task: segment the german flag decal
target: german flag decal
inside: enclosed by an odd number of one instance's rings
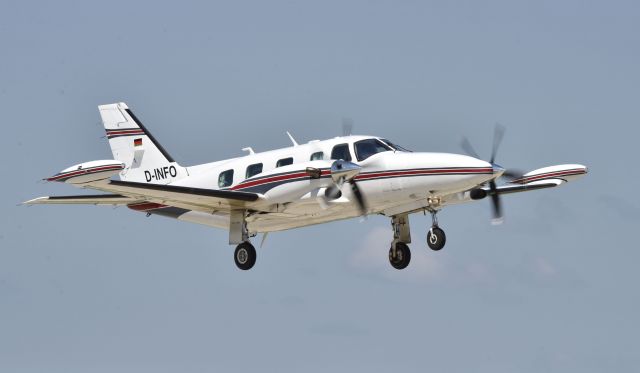
[[[140,138],[136,138],[138,139],[134,139],[134,147],[137,147],[142,146],[142,139]]]

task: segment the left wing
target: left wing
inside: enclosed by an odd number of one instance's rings
[[[106,182],[88,183],[88,188],[114,193],[139,201],[143,201],[182,208],[197,211],[207,212],[220,211],[229,212],[233,210],[252,209],[258,209],[258,205],[261,200],[260,195],[253,193],[233,191],[196,188],[183,186],[152,184],[110,180]]]
[[[142,202],[143,200],[116,194],[101,194],[99,195],[83,195],[61,196],[50,196],[40,197],[24,202],[23,204],[31,205],[40,204],[79,204],[102,205],[111,205],[115,206],[122,205],[127,205],[133,203]]]

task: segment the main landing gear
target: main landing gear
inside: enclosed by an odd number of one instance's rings
[[[411,242],[408,214],[397,215],[392,216],[392,225],[394,236],[389,253],[389,262],[394,268],[400,270],[405,268],[409,265],[411,258],[411,253],[407,244]]]
[[[389,260],[391,265],[396,269],[400,270],[406,268],[410,262],[411,258],[411,253],[409,248],[407,244],[403,242],[395,242],[394,244],[393,242],[389,251]]]
[[[257,258],[255,247],[249,241],[250,236],[246,221],[247,211],[239,211],[232,211],[230,215],[229,240],[229,244],[238,244],[234,252],[234,260],[237,267],[242,270],[249,270],[254,266]]]
[[[236,248],[234,254],[234,260],[237,267],[242,270],[247,270],[251,269],[254,265],[256,261],[256,251],[254,247],[249,241],[238,244]]]
[[[392,267],[399,270],[406,268],[409,264],[411,259],[411,253],[408,245],[411,241],[408,214],[392,215],[392,224],[394,236],[389,253],[389,261]],[[428,245],[432,250],[437,251],[441,250],[445,246],[446,240],[446,236],[443,230],[438,226],[437,217],[437,210],[430,210],[432,217],[432,225],[427,234],[427,241]]]

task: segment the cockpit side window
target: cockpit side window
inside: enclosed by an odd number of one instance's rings
[[[366,139],[356,142],[355,142],[354,146],[356,157],[358,161],[362,161],[366,159],[375,154],[382,152],[390,151],[393,149],[381,141],[377,139]]]
[[[341,159],[345,161],[350,161],[352,160],[351,155],[349,151],[349,147],[347,143],[343,144],[339,144],[334,146],[331,153],[331,159],[332,159],[336,160]]]

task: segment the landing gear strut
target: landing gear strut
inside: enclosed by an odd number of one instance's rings
[[[407,244],[411,242],[409,221],[408,218],[408,214],[404,214],[400,215],[396,215],[392,217],[392,224],[394,236],[389,253],[389,260],[391,265],[398,270],[406,268],[409,264],[411,257],[411,253]]]
[[[437,251],[441,250],[445,245],[446,241],[446,237],[445,233],[438,225],[437,214],[437,210],[431,210],[432,220],[432,226],[427,234],[427,241],[428,245],[432,250]]]
[[[246,220],[247,212],[242,210],[236,210],[231,212],[230,216],[229,239],[229,244],[238,244],[234,252],[234,260],[237,267],[242,270],[248,270],[253,267],[256,261],[256,250],[249,240],[250,235],[247,226]]]

